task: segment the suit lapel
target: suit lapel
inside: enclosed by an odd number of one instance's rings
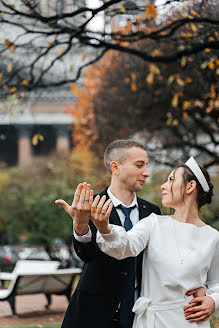
[[[149,216],[151,214],[149,210],[149,208],[141,199],[137,197],[137,200],[139,208],[139,220],[140,220],[145,217]],[[114,206],[110,215],[109,222],[116,225],[122,226],[120,219],[115,207]],[[106,196],[106,200],[110,198],[109,197],[107,191],[108,187],[100,193],[101,198],[104,194]]]
[[[147,205],[146,206],[145,202],[142,202],[140,198],[137,198],[139,209],[139,220],[141,220],[141,219],[150,215],[149,209]]]

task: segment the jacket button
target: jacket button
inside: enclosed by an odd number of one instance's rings
[[[128,273],[126,272],[121,272],[121,274],[126,276]]]

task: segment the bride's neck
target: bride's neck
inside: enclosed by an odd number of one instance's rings
[[[175,220],[186,223],[196,224],[201,221],[199,217],[199,212],[197,206],[191,206],[185,207],[187,206],[181,206],[183,207],[176,208],[174,213],[172,216]]]

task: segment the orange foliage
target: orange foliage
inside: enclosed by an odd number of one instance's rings
[[[115,51],[111,51],[106,54],[104,58],[97,63],[96,66],[94,65],[89,66],[85,72],[83,79],[83,86],[79,88],[76,84],[72,84],[70,89],[72,93],[76,96],[76,103],[73,105],[66,105],[67,110],[71,113],[74,119],[73,140],[74,140],[75,150],[89,151],[97,138],[97,132],[93,104],[93,100],[100,90],[102,86],[103,82],[103,78],[105,73],[111,66],[113,62],[113,58],[117,56],[117,54]],[[113,88],[113,92],[117,92],[117,88]]]

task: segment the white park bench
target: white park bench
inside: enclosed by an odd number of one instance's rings
[[[48,303],[47,303],[46,307],[49,307],[51,303],[51,294],[60,295],[65,295],[69,301],[71,296],[72,288],[72,284],[74,279],[76,275],[81,273],[81,269],[77,268],[70,268],[72,269],[51,270],[45,271],[35,270],[35,272],[31,272],[23,273],[19,272],[10,277],[12,278],[8,289],[4,290],[0,290],[0,301],[8,301],[11,307],[13,315],[16,315],[15,300],[16,295],[25,295],[42,293],[45,294]],[[38,268],[40,263],[42,261],[38,261]],[[27,261],[32,263],[34,261]],[[1,274],[0,277],[1,280]]]
[[[61,262],[57,261],[48,261],[30,260],[18,260],[13,270],[14,271],[10,273],[6,272],[0,272],[0,279],[1,281],[6,280],[13,280],[19,274],[40,272],[40,273],[44,272],[48,272],[52,271],[57,270]]]

